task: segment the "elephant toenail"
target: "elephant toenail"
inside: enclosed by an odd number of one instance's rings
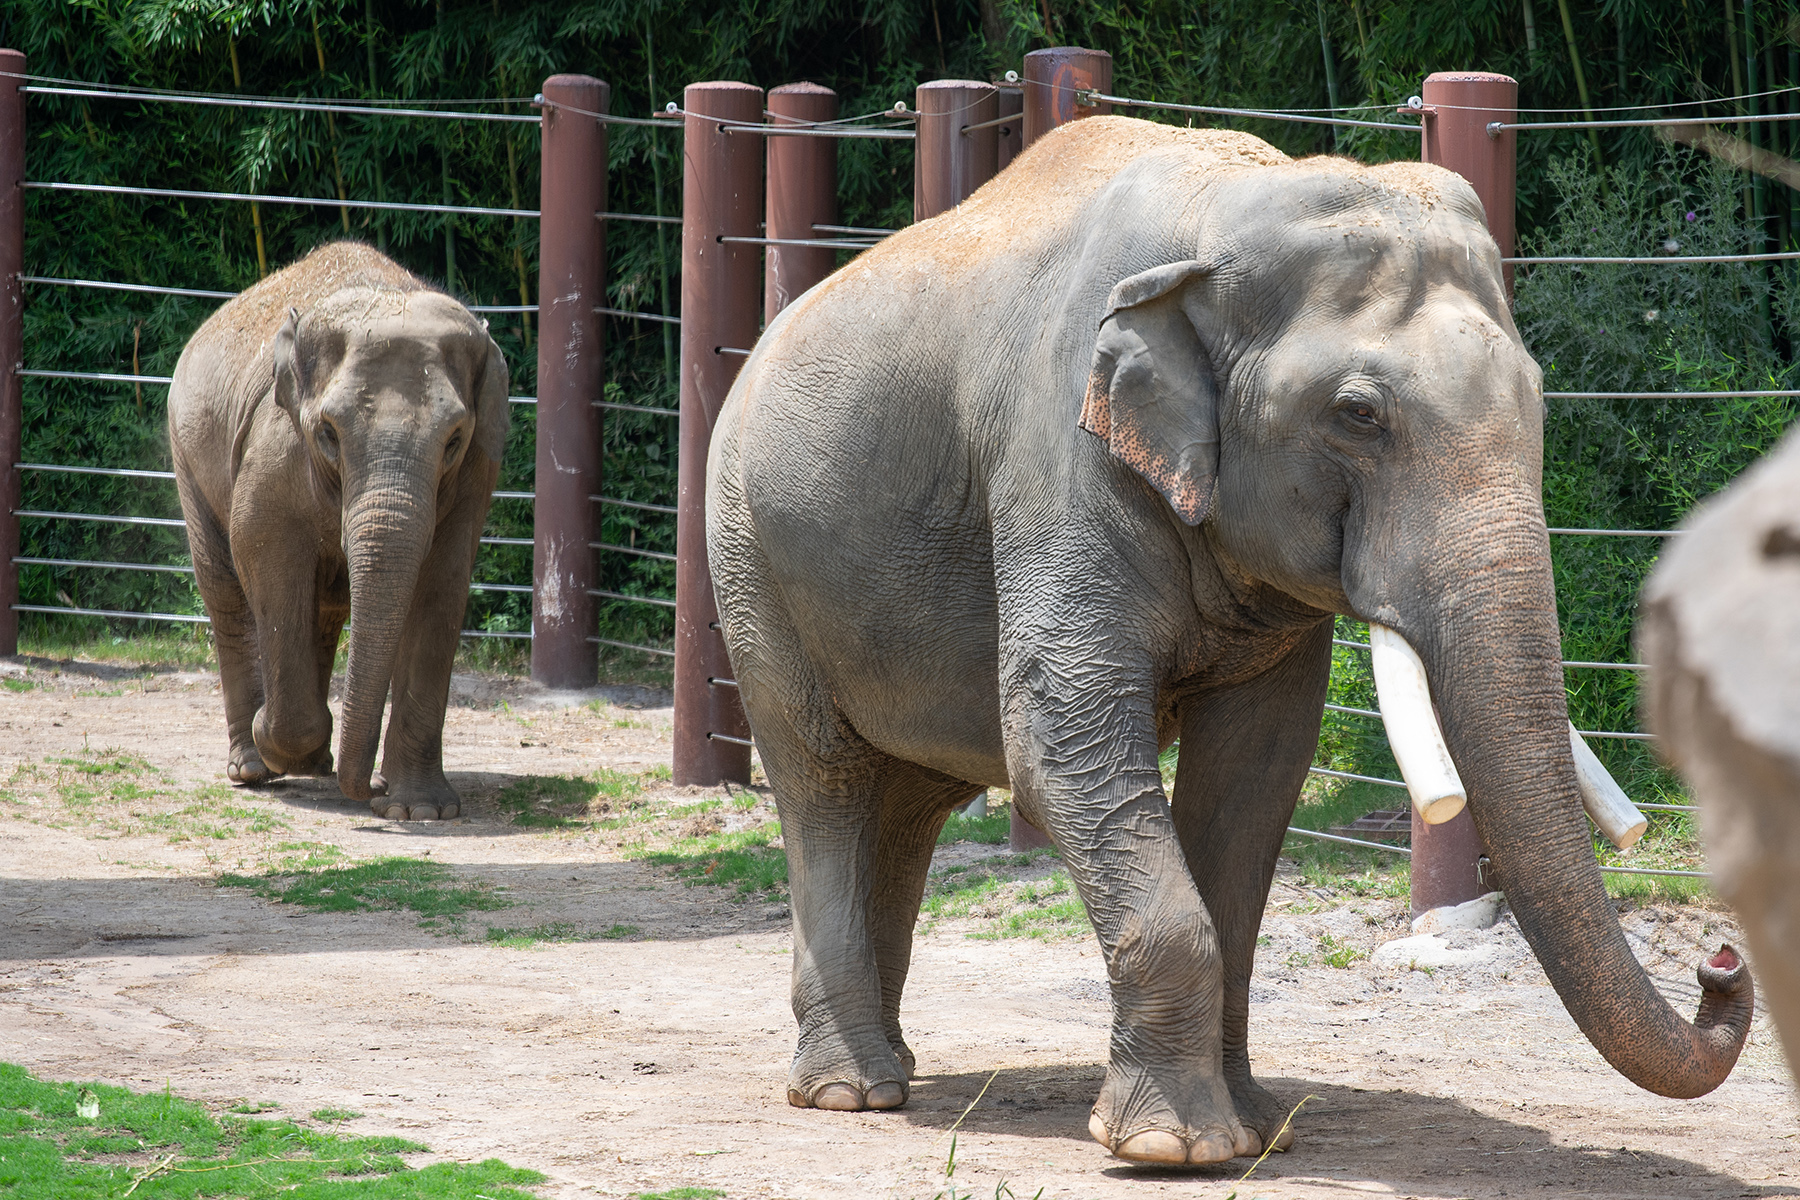
[[[1195,1164],[1208,1164],[1227,1161],[1238,1153],[1235,1144],[1235,1140],[1230,1134],[1220,1131],[1197,1138],[1187,1149],[1187,1162]]]
[[[1133,1161],[1177,1164],[1189,1161],[1187,1149],[1181,1138],[1169,1132],[1161,1130],[1145,1130],[1132,1135],[1120,1143],[1113,1153],[1120,1158]],[[1220,1161],[1219,1157],[1198,1161]],[[1230,1157],[1228,1145],[1224,1157]]]
[[[448,820],[457,817],[460,811],[460,805],[455,803],[444,805],[440,811],[440,819]]]
[[[394,804],[386,807],[384,814],[386,819],[394,821],[404,821],[407,817],[407,809],[403,806],[398,804]]]
[[[787,1094],[788,1102],[791,1106],[799,1108],[805,1108],[810,1107],[804,1093],[795,1088],[789,1088]]]
[[[1261,1137],[1256,1131],[1246,1126],[1242,1128],[1241,1135],[1235,1146],[1235,1156],[1255,1157],[1262,1152],[1263,1144]]]
[[[1088,1125],[1090,1134],[1097,1142],[1111,1150],[1112,1146],[1109,1133],[1105,1124],[1096,1113],[1091,1113]]]
[[[812,1105],[816,1108],[835,1111],[860,1111],[865,1107],[864,1098],[861,1090],[847,1083],[838,1082],[824,1085],[814,1094]]]
[[[870,1088],[866,1095],[866,1105],[871,1109],[889,1109],[896,1108],[904,1104],[907,1098],[905,1089],[901,1084],[894,1082],[886,1082],[877,1084]]]
[[[416,821],[437,820],[439,816],[438,809],[431,805],[417,805],[410,808],[410,819]]]

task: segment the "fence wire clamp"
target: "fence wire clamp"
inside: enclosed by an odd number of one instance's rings
[[[753,740],[709,731],[706,735],[708,740],[716,740],[738,745],[750,747],[754,746]]]

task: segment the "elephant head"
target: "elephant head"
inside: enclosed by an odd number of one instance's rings
[[[506,363],[485,327],[449,296],[429,291],[357,286],[335,293],[305,313],[291,310],[274,343],[274,399],[292,420],[310,465],[310,476],[320,510],[336,512],[349,581],[351,624],[338,763],[339,786],[350,799],[367,801],[384,788],[374,769],[379,724],[420,574],[443,517],[469,488],[491,489],[509,422]]]
[[[1454,174],[1410,163],[1372,169],[1329,158],[1247,172],[1212,189],[1201,203],[1194,257],[1134,274],[1114,286],[1093,356],[1081,423],[1163,498],[1233,577],[1280,590],[1314,608],[1386,626],[1417,651],[1471,810],[1521,928],[1570,1013],[1603,1056],[1631,1080],[1663,1096],[1694,1097],[1717,1087],[1735,1063],[1751,1018],[1751,979],[1729,946],[1698,969],[1704,993],[1695,1025],[1682,1020],[1658,994],[1627,944],[1595,863],[1571,754],[1558,622],[1541,492],[1543,405],[1540,374],[1510,318],[1497,251],[1474,193]]]

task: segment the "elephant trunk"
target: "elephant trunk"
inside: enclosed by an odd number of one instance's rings
[[[1471,528],[1439,529],[1419,546],[1483,546],[1474,557],[1435,562],[1421,571],[1423,596],[1433,597],[1405,628],[1425,663],[1449,748],[1468,793],[1469,806],[1517,922],[1573,1019],[1604,1057],[1628,1079],[1657,1094],[1681,1099],[1702,1095],[1721,1084],[1737,1061],[1752,1015],[1752,985],[1746,966],[1728,945],[1698,969],[1703,991],[1696,1024],[1687,1023],[1664,1001],[1633,954],[1603,886],[1582,805],[1569,738],[1560,639],[1544,524],[1537,504],[1520,496],[1497,521],[1493,510],[1468,514]]]
[[[338,782],[347,798],[368,802],[382,790],[372,782],[380,722],[419,572],[432,543],[435,521],[435,497],[430,485],[410,486],[409,474],[416,474],[416,464],[401,463],[384,470],[372,463],[367,476],[381,482],[356,493],[346,506],[343,525],[351,594],[351,622],[338,761]]]

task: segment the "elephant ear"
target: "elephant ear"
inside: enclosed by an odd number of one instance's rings
[[[1189,525],[1199,525],[1211,510],[1215,490],[1219,450],[1217,385],[1205,349],[1183,303],[1189,285],[1209,275],[1214,268],[1193,260],[1159,266],[1121,281],[1112,289],[1098,335],[1079,427],[1106,440],[1113,455],[1147,480]]]
[[[492,462],[499,463],[503,455],[510,421],[509,374],[505,359],[499,347],[490,337],[486,356],[473,390],[476,424],[473,440]]]
[[[286,318],[276,335],[272,349],[274,386],[274,396],[276,403],[298,422],[302,383],[297,351],[298,309],[290,307]]]

